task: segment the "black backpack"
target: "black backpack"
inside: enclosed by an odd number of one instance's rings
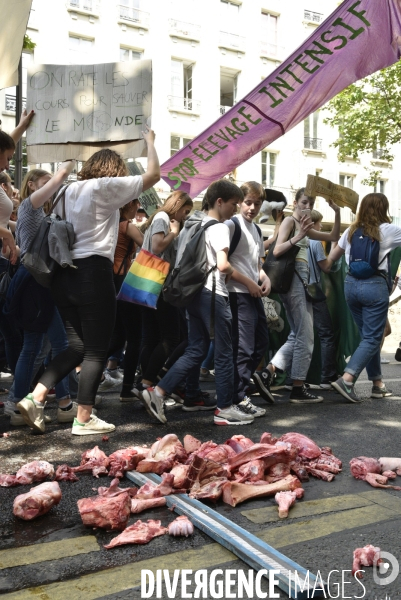
[[[202,226],[200,222],[197,226],[197,230],[187,244],[180,262],[169,274],[165,281],[163,288],[163,296],[164,300],[175,307],[182,308],[189,306],[194,297],[199,293],[204,286],[206,282],[208,275],[216,270],[217,264],[208,269],[205,236],[205,231],[210,227],[218,223],[218,220],[211,220]]]
[[[240,224],[237,217],[236,218],[235,216],[230,219],[233,221],[235,227],[233,237],[232,237],[228,253],[228,258],[233,254],[237,247],[239,243],[241,236],[242,232]],[[262,238],[262,232],[260,228],[257,224],[254,224],[257,230],[260,237]]]

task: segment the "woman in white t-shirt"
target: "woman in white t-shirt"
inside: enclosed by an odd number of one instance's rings
[[[127,168],[120,155],[109,149],[100,150],[89,159],[78,174],[78,180],[69,186],[65,194],[65,202],[59,202],[55,212],[61,215],[65,212],[65,219],[74,226],[75,238],[71,253],[75,268],[58,269],[52,284],[52,292],[65,326],[69,347],[52,360],[32,394],[28,394],[17,406],[27,424],[43,433],[45,428],[43,413],[44,403],[49,389],[77,366],[82,365],[78,389],[78,411],[73,423],[72,435],[85,435],[113,431],[116,427],[97,418],[92,412],[114,326],[116,302],[113,274],[113,264],[119,224],[119,209],[157,183],[160,177],[160,168],[154,144],[155,133],[148,129],[142,133],[148,148],[148,164],[146,173],[139,176],[127,176]],[[46,185],[31,196],[32,206],[41,206],[57,188],[51,179]]]
[[[141,357],[142,379],[135,387],[135,393],[140,399],[143,390],[153,385],[157,380],[157,376],[166,361],[180,341],[179,310],[166,302],[161,293],[157,303],[156,313],[153,309],[144,307],[142,311],[142,348]],[[183,225],[193,206],[193,202],[189,195],[180,191],[176,191],[169,196],[164,205],[153,214],[143,228],[144,236],[142,248],[166,260],[171,265],[175,265],[176,247],[176,239]]]
[[[379,263],[377,274],[365,279],[359,279],[347,274],[344,286],[345,296],[347,303],[361,336],[361,342],[349,360],[342,377],[331,385],[350,402],[361,402],[354,390],[354,384],[365,367],[367,371],[368,378],[373,384],[371,398],[381,398],[391,395],[382,380],[380,353],[380,347],[387,316],[389,304],[389,290],[388,279],[392,276],[388,272],[388,261],[387,257],[391,250],[401,245],[401,228],[391,224],[388,199],[383,193],[370,193],[362,199],[355,222],[345,231],[339,241],[338,246],[330,252],[329,259],[334,262],[344,254],[348,265],[350,260],[351,241],[356,231],[360,228],[365,236],[380,242]]]

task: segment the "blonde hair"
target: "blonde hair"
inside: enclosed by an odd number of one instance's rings
[[[187,193],[180,191],[176,191],[171,194],[166,200],[165,204],[154,212],[151,216],[144,224],[141,228],[141,231],[144,232],[150,227],[154,218],[157,214],[161,212],[165,212],[171,219],[175,215],[178,210],[185,206],[193,206],[193,201]]]
[[[366,235],[377,241],[381,242],[380,227],[381,223],[391,223],[391,219],[389,215],[389,203],[387,198],[384,194],[378,193],[369,193],[362,200],[355,221],[350,227],[348,237],[348,241],[351,242],[351,239],[357,228],[361,228]]]
[[[245,183],[240,186],[241,191],[243,192],[244,198],[249,194],[255,194],[261,201],[265,200],[265,191],[262,185],[254,181],[250,181]]]
[[[21,185],[21,189],[20,194],[21,202],[32,194],[28,184],[31,182],[36,183],[40,179],[45,176],[52,177],[51,173],[45,170],[41,169],[32,169],[25,176]],[[46,214],[48,214],[50,210],[52,204],[52,200],[49,200],[44,203],[43,208]]]
[[[323,216],[320,212],[315,209],[314,208],[311,212],[311,218],[312,222],[316,224],[317,223],[322,221],[323,220]]]

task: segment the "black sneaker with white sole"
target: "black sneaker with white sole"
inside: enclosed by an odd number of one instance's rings
[[[270,386],[272,382],[273,378],[273,373],[270,372],[269,369],[265,368],[260,372],[255,372],[253,375],[253,379],[260,396],[268,402],[273,403],[275,402],[274,398],[270,390]]]
[[[323,401],[323,396],[318,396],[312,393],[303,385],[301,386],[293,386],[292,391],[290,397],[290,403],[301,404],[310,404],[319,403]]]
[[[331,383],[332,387],[344,397],[350,401],[354,403],[358,403],[362,402],[362,399],[358,397],[355,393],[354,388],[354,384],[349,383],[344,381],[341,376],[337,381]]]

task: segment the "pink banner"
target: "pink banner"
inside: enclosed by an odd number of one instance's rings
[[[396,62],[400,57],[401,33],[401,0],[345,0],[287,60],[246,96],[213,124],[161,166],[162,178],[174,189],[180,189],[195,197],[212,182],[222,177],[273,142],[307,117],[352,83]]]

